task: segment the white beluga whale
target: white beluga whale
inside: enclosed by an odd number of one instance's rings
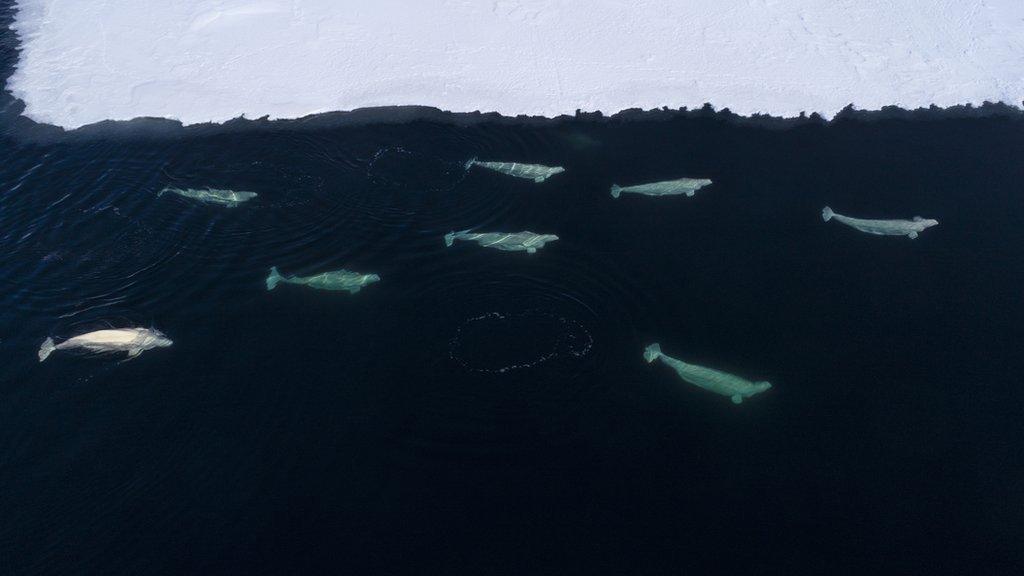
[[[99,353],[120,352],[127,352],[129,358],[134,358],[146,350],[161,347],[170,347],[173,342],[158,330],[147,328],[122,328],[120,329],[107,329],[90,332],[73,337],[57,344],[50,336],[44,341],[38,353],[40,363],[45,360],[55,351],[78,349]]]
[[[889,220],[862,219],[850,217],[836,213],[831,208],[826,206],[822,211],[822,217],[825,222],[834,219],[857,230],[870,234],[879,235],[906,236],[915,240],[921,231],[939,224],[938,220],[924,218],[917,216],[910,220],[901,220],[897,219]]]
[[[484,247],[507,251],[524,251],[531,254],[544,247],[546,243],[558,240],[558,236],[551,234],[538,234],[528,231],[513,233],[503,233],[499,232],[487,233],[475,233],[467,231],[451,232],[445,235],[445,244],[449,247],[453,245],[456,240],[475,242]]]
[[[697,191],[713,182],[709,179],[679,178],[681,179],[634,185],[625,187],[613,184],[611,188],[611,196],[616,199],[623,193],[630,193],[651,196],[667,196],[684,194],[690,197],[694,196]]]
[[[480,166],[488,169],[519,178],[531,180],[537,183],[543,182],[550,177],[565,171],[564,167],[552,167],[541,165],[528,164],[504,162],[482,162],[475,159],[469,160],[464,166],[468,170],[473,166]]]
[[[172,193],[183,197],[197,200],[206,203],[223,205],[229,207],[235,207],[244,202],[251,200],[258,195],[254,192],[207,188],[203,189],[165,187],[158,193],[158,197],[166,193]]]
[[[276,267],[272,267],[266,282],[267,290],[274,290],[279,283],[304,285],[316,289],[332,291],[347,291],[353,294],[360,292],[363,287],[380,281],[381,277],[376,274],[365,274],[342,269],[343,270],[330,271],[307,277],[300,277],[294,276],[286,277],[281,275]]]
[[[763,392],[771,388],[771,383],[764,381],[752,382],[731,374],[700,366],[687,363],[663,354],[659,344],[655,343],[646,347],[644,354],[645,359],[649,364],[659,358],[665,364],[674,369],[680,378],[687,382],[702,388],[730,398],[734,404],[740,404],[744,399]]]

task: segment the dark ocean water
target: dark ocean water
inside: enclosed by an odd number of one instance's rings
[[[421,122],[298,130],[281,124],[244,132],[38,140],[21,135],[20,106],[4,93],[0,112],[0,574],[626,574],[1019,573],[1024,566],[1024,334],[1024,203],[1024,124],[1019,117],[857,121],[769,129],[700,114],[663,121],[575,120],[543,124]],[[63,338],[106,325],[156,326],[175,342],[131,361],[58,352],[41,365],[35,354],[45,336]],[[680,382],[665,366],[643,362],[642,348],[653,340],[681,358],[773,382],[775,388],[740,405]],[[299,275],[344,267],[381,274],[383,281],[353,295],[286,286],[267,293],[263,282],[271,265]],[[445,232],[464,228],[555,233],[562,238],[532,256],[442,243]],[[856,216],[937,218],[942,224],[915,239],[867,236],[819,217],[823,204]],[[609,185],[704,175],[716,182],[693,198],[609,197]],[[462,165],[470,157],[565,166],[567,171],[539,185]],[[256,190],[258,199],[232,210],[156,193],[166,185]],[[0,50],[4,78],[14,62],[13,39],[5,33]]]

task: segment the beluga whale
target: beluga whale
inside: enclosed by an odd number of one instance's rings
[[[882,220],[854,218],[836,213],[828,205],[822,209],[822,217],[825,222],[834,219],[848,226],[865,233],[876,235],[906,236],[915,240],[921,232],[928,228],[938,225],[939,221],[932,219],[927,219],[917,216],[910,220]]]
[[[502,162],[483,162],[479,161],[474,158],[465,163],[465,167],[467,171],[474,166],[480,166],[497,172],[524,179],[532,180],[536,183],[540,183],[552,176],[566,171],[563,167],[551,167],[542,165]]]
[[[614,183],[611,188],[611,196],[616,199],[623,193],[629,193],[650,196],[670,196],[684,194],[689,197],[694,196],[697,191],[713,182],[709,179],[681,178],[679,179],[621,187]]]
[[[166,193],[172,193],[183,197],[197,200],[205,203],[222,205],[230,208],[235,207],[258,196],[255,192],[208,188],[202,189],[166,187],[158,193],[158,198]]]
[[[381,277],[376,274],[364,274],[343,269],[334,271],[330,271],[307,277],[292,276],[288,277],[281,275],[276,267],[272,267],[266,281],[266,286],[268,291],[275,289],[279,283],[303,285],[316,289],[332,291],[347,291],[353,294],[360,292],[363,287],[380,281]]]
[[[451,232],[444,237],[446,246],[451,247],[456,240],[474,242],[484,247],[505,251],[524,251],[531,254],[544,247],[546,243],[558,240],[558,236],[551,234],[539,234],[527,231],[512,233],[495,232],[489,233],[475,233],[467,231]]]
[[[134,358],[146,350],[161,347],[169,347],[174,343],[160,331],[150,328],[122,328],[120,329],[106,329],[85,333],[68,339],[58,344],[50,336],[44,341],[38,353],[39,361],[45,361],[54,351],[80,349],[97,353],[127,352],[128,358]]]
[[[768,381],[752,382],[731,374],[709,368],[687,363],[664,354],[661,350],[660,344],[655,343],[646,347],[644,354],[645,360],[650,363],[658,359],[676,371],[679,377],[687,382],[702,388],[730,398],[733,403],[740,404],[745,399],[765,391],[773,387]]]

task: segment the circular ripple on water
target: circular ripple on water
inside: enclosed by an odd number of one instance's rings
[[[418,319],[417,340],[424,343],[412,362],[418,366],[425,385],[397,387],[404,403],[415,406],[415,421],[403,421],[392,438],[412,449],[438,453],[486,456],[544,450],[570,445],[589,433],[595,410],[601,410],[612,386],[617,385],[623,357],[632,357],[639,367],[642,362],[637,334],[649,321],[650,303],[640,295],[634,281],[570,241],[560,241],[535,254],[505,253],[469,244],[457,244],[435,260],[426,277],[411,279],[396,298]]]
[[[582,358],[592,349],[593,337],[578,321],[543,310],[527,310],[520,312],[489,312],[467,319],[457,330],[450,343],[449,350],[450,358],[469,371],[497,374],[533,368],[545,363]]]
[[[532,255],[489,250],[469,243],[448,248],[444,258],[439,255],[427,277],[410,296],[436,312],[438,330],[445,330],[449,360],[459,368],[491,379],[527,374],[535,381],[552,382],[570,394],[583,393],[597,380],[586,377],[605,368],[612,349],[634,338],[639,326],[647,324],[652,311],[633,280],[601,262],[600,257],[563,239]]]

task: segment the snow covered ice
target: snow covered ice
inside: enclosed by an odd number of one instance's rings
[[[15,26],[24,48],[7,88],[25,103],[27,117],[71,129],[103,120],[148,116],[178,119],[186,124],[246,117],[292,118],[320,112],[392,105],[427,105],[450,111],[555,116],[580,110],[613,113],[627,108],[698,107],[706,103],[741,114],[764,113],[786,116],[817,112],[829,117],[850,103],[860,109],[998,102],[1019,106],[1024,98],[1024,2],[1013,0],[655,0],[638,3],[615,0],[499,0],[488,2],[431,0],[180,0],[173,2],[132,0],[19,0]]]

